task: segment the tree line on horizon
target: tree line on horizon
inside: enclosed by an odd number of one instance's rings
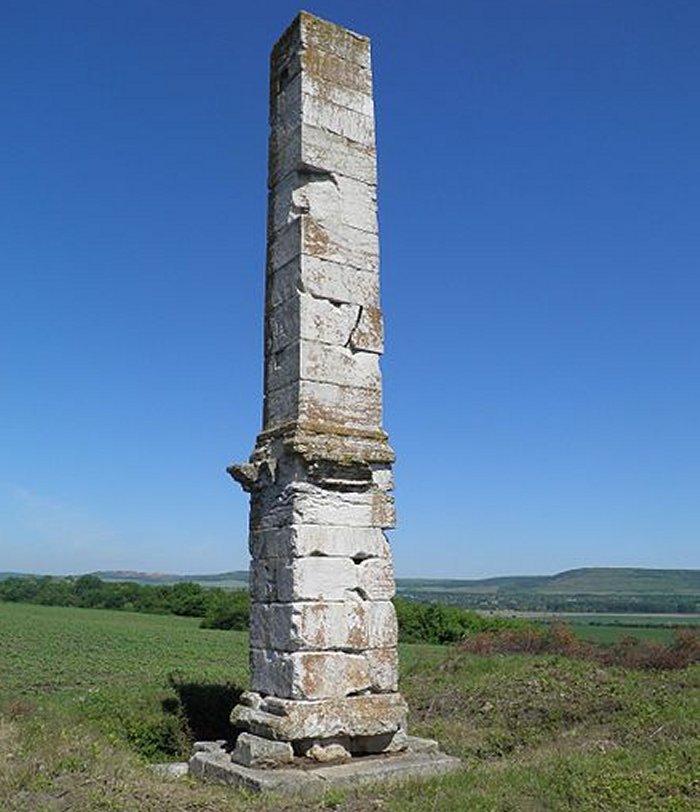
[[[32,576],[10,577],[0,582],[0,601],[67,607],[115,610],[202,618],[199,626],[210,629],[249,630],[250,600],[248,591],[205,587],[192,582],[181,582],[170,585],[146,585],[133,582],[107,582],[92,574],[75,577]],[[520,629],[533,625],[526,621],[482,616],[474,612],[455,606],[410,601],[398,596],[394,601],[398,618],[400,642],[445,644],[457,642],[468,634],[510,629]]]

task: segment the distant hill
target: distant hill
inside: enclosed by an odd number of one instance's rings
[[[248,571],[234,571],[211,574],[187,574],[183,575],[160,573],[148,573],[133,571],[97,571],[89,574],[95,575],[105,581],[112,582],[118,581],[134,582],[149,585],[166,585],[184,582],[192,582],[211,587],[219,587],[229,589],[240,589],[248,587]]]
[[[549,576],[507,576],[482,579],[449,579],[397,578],[398,594],[428,596],[433,593],[449,593],[453,595],[514,595],[617,595],[700,595],[700,570],[677,569],[610,568],[591,567],[569,570]],[[90,572],[105,581],[128,581],[142,584],[163,585],[189,581],[206,586],[233,589],[248,588],[248,571],[234,571],[210,574],[176,574],[113,570]],[[0,572],[0,580],[10,577],[24,577],[26,573]]]
[[[592,567],[569,570],[549,576],[508,576],[483,579],[429,579],[397,578],[398,593],[435,592],[459,592],[481,594],[523,593],[569,595],[591,594],[596,595],[619,594],[700,594],[700,570],[624,568],[600,568]],[[248,583],[248,571],[235,571],[211,574],[183,575],[121,571],[105,571],[92,573],[107,581],[133,581],[146,584],[170,584],[185,581],[192,581],[207,586],[217,586],[225,588],[246,588]]]
[[[595,595],[700,594],[700,570],[624,568],[600,568],[593,567],[569,570],[550,576],[525,576],[501,577],[473,580],[433,579],[397,579],[398,591],[423,592],[441,592],[483,594],[525,593],[537,594],[578,595],[586,594]]]

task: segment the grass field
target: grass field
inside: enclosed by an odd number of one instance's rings
[[[700,805],[698,722],[700,715],[700,666],[676,672],[635,672],[551,656],[479,656],[460,654],[447,647],[415,645],[401,647],[402,689],[410,704],[412,732],[438,738],[445,749],[463,759],[465,770],[447,778],[389,788],[331,792],[316,803],[301,803],[291,798],[253,798],[234,790],[158,778],[148,769],[147,760],[182,759],[191,738],[225,736],[227,711],[247,681],[247,639],[244,633],[200,630],[196,619],[0,603],[0,809],[9,812],[79,812],[83,810],[217,812],[314,809],[453,812],[593,810],[690,812]]]

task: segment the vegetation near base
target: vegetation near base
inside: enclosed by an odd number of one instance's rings
[[[198,618],[8,603],[0,604],[0,810],[11,812],[110,810],[119,812],[169,810],[196,812],[324,810],[401,812],[543,810],[690,812],[700,803],[696,766],[700,761],[699,731],[700,665],[670,670],[648,670],[612,665],[551,652],[506,654],[491,650],[475,653],[464,646],[401,645],[401,688],[411,708],[411,732],[438,739],[445,750],[462,758],[466,769],[452,776],[390,788],[334,791],[316,803],[302,805],[291,798],[252,798],[233,789],[164,779],[150,772],[147,762],[185,759],[192,739],[228,736],[228,711],[247,684],[247,636],[244,632],[200,629]],[[485,632],[481,635],[522,637],[523,630]]]

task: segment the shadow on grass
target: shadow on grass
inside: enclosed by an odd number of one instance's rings
[[[170,675],[169,680],[170,685],[177,694],[177,698],[166,699],[162,704],[164,712],[182,717],[193,741],[206,741],[232,738],[233,732],[229,719],[231,711],[237,703],[244,689],[234,684],[206,684],[186,682],[176,675]]]

